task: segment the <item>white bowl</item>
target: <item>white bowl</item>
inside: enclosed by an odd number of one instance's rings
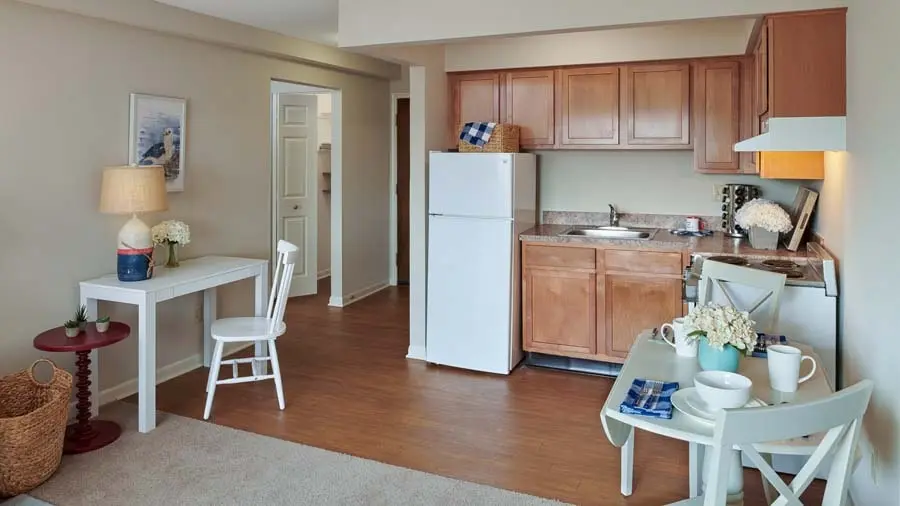
[[[749,401],[752,384],[750,379],[739,374],[722,371],[701,371],[694,376],[694,384],[702,400],[711,408],[715,410],[739,408],[744,406]]]

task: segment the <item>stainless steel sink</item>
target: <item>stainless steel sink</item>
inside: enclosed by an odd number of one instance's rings
[[[567,236],[577,236],[608,239],[648,239],[652,237],[657,229],[634,228],[624,227],[611,227],[573,228],[561,234]]]

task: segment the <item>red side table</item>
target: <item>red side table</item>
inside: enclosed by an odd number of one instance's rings
[[[100,420],[91,420],[91,410],[90,351],[110,345],[126,339],[130,334],[130,326],[119,322],[111,322],[106,333],[97,332],[94,324],[89,324],[83,332],[74,338],[66,337],[64,327],[59,327],[45,331],[34,339],[34,347],[40,350],[50,352],[75,352],[77,357],[76,365],[77,409],[76,422],[67,427],[64,453],[70,454],[83,453],[101,448],[115,441],[121,434],[121,427],[116,422]]]

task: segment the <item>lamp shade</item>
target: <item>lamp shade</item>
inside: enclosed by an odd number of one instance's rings
[[[168,209],[167,194],[164,170],[162,166],[124,166],[120,167],[110,167],[103,170],[99,211],[103,213],[116,214],[129,214],[147,212],[163,211]]]

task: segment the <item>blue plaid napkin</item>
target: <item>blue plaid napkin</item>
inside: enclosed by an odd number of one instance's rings
[[[672,396],[678,389],[680,385],[676,382],[665,382],[654,380],[634,379],[631,387],[627,393],[625,399],[621,404],[618,410],[622,413],[645,416],[656,418],[671,419],[673,407],[671,401]]]
[[[460,134],[459,139],[472,145],[481,147],[488,143],[491,137],[493,130],[498,123],[493,122],[470,122],[465,124]]]

